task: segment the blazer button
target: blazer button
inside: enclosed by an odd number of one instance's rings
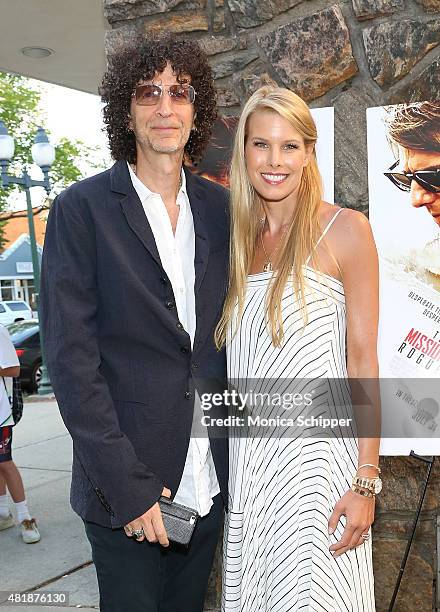
[[[186,391],[185,394],[185,399],[187,400],[191,400],[193,396],[193,395],[190,391]]]
[[[176,324],[176,328],[180,331],[182,331],[184,329],[183,325],[179,322]]]
[[[182,346],[180,350],[181,350],[182,353],[187,354],[190,352],[190,351],[189,347],[186,346]]]
[[[191,364],[191,368],[194,370],[198,369],[199,365],[198,363],[194,362]]]
[[[166,308],[171,309],[172,309],[176,306],[175,305],[174,301],[170,300],[165,303]]]
[[[160,277],[160,282],[165,285],[166,283],[167,285],[167,279],[164,277]]]

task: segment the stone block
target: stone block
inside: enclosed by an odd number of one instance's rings
[[[205,10],[207,5],[207,0],[103,0],[104,8],[104,15],[110,23],[136,19],[147,16],[168,12],[177,8],[181,10]]]
[[[395,22],[385,22],[363,30],[363,39],[366,56],[371,76],[381,86],[389,86],[396,82],[406,75],[426,53],[440,43],[440,19],[422,23],[415,20],[406,20]]]
[[[375,100],[358,88],[352,87],[350,89],[339,94],[333,101],[335,112],[334,118],[335,156],[335,202],[340,205],[358,209],[364,212],[368,209],[368,186],[367,163],[366,125],[365,109],[371,106],[377,106]]]
[[[228,0],[228,5],[232,15],[234,22],[238,27],[247,28],[251,28],[270,20],[274,17],[301,3],[304,0]]]
[[[431,13],[440,12],[440,0],[416,0],[416,3],[417,2],[422,5],[422,6],[426,12]]]
[[[398,91],[393,93],[388,103],[393,104],[405,102],[432,100],[436,100],[440,99],[440,59],[437,59],[417,76],[412,79]]]
[[[246,38],[230,35],[232,36],[204,36],[197,41],[208,56],[214,55],[236,49],[239,50],[247,49],[247,42]]]
[[[392,14],[404,8],[403,0],[352,0],[354,11],[358,20],[372,19],[381,16]]]
[[[409,512],[381,513],[376,509],[374,525],[374,531],[375,537],[384,538],[389,538],[399,540],[406,540],[409,536],[412,529],[415,513]],[[419,519],[416,531],[416,540],[426,542],[430,540],[435,542],[435,515],[427,513],[422,513]]]
[[[242,69],[256,59],[259,58],[258,52],[251,50],[235,54],[226,58],[223,58],[211,64],[213,70],[214,78],[218,79],[233,75],[238,71]]]
[[[271,76],[266,72],[262,72],[258,70],[253,74],[242,77],[242,81],[248,96],[252,95],[257,89],[261,87],[267,83],[267,81],[273,80]]]
[[[348,29],[339,6],[333,6],[309,16],[296,19],[259,38],[259,42],[269,61],[286,86],[292,89],[306,100],[312,100],[322,95],[340,83],[348,79],[358,72],[358,68],[352,53]]]
[[[383,485],[383,491],[377,498],[377,511],[382,513],[389,512],[415,512],[426,476],[427,470],[427,465],[419,460],[408,457],[390,458],[385,456],[381,461]],[[440,505],[439,482],[439,468],[438,462],[434,466],[423,508],[423,512],[438,511]]]
[[[209,27],[207,15],[203,13],[197,14],[176,13],[168,15],[161,15],[146,21],[143,20],[130,22],[112,30],[108,30],[105,35],[105,50],[106,54],[110,53],[121,44],[127,43],[132,38],[138,36],[147,36],[149,33],[162,31],[166,29],[168,32],[181,33],[186,33],[196,31],[207,31]]]
[[[414,542],[403,577],[397,601],[394,609],[399,612],[432,612],[433,588],[433,580],[434,576],[432,555],[429,550],[429,546],[424,543]],[[373,536],[373,559],[377,612],[387,612],[397,578],[406,545],[406,540],[399,541],[393,538],[387,539],[378,538]]]
[[[270,74],[268,64],[260,60],[256,60],[238,73],[233,75],[232,80],[233,86],[243,105],[247,101],[251,94],[263,84],[262,80],[266,78],[276,81]]]
[[[225,28],[225,13],[224,0],[210,0],[210,5],[213,1],[212,24],[212,28],[214,32],[219,32]]]
[[[140,24],[133,22],[111,30],[107,30],[105,33],[104,48],[107,56],[111,54],[120,46],[125,44],[132,39],[142,34]]]
[[[172,12],[168,14],[155,17],[144,22],[142,28],[145,34],[153,32],[167,31],[178,34],[202,31],[209,31],[209,20],[206,12],[192,12],[188,11],[186,12]]]
[[[240,105],[240,100],[236,92],[229,88],[221,87],[217,87],[217,100],[218,106],[222,108],[226,108]]]
[[[214,10],[212,23],[212,27],[214,32],[218,32],[224,29],[225,27],[225,15],[224,8],[215,8]]]

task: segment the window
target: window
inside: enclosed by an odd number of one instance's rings
[[[5,307],[1,304],[0,305],[0,313],[5,313],[6,311]]]
[[[13,311],[22,311],[26,310],[26,312],[29,308],[29,306],[24,302],[5,302],[9,309]]]
[[[34,284],[34,280],[32,279],[28,279],[27,282],[28,296],[25,298],[27,299],[30,306],[31,310],[36,311],[37,311],[37,304],[35,290]]]
[[[12,280],[1,280],[0,283],[1,295],[1,299],[4,300],[11,300],[14,298],[12,284],[13,284]]]

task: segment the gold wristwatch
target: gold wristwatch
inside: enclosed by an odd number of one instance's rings
[[[371,478],[360,476],[355,476],[352,481],[352,485],[356,487],[361,487],[369,491],[372,495],[376,495],[380,493],[382,489],[382,481],[380,477]]]

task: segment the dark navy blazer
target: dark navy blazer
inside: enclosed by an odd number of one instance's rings
[[[195,292],[197,327],[192,351],[189,336],[179,322],[171,284],[162,266],[153,235],[139,198],[132,184],[125,161],[119,161],[109,170],[73,185],[55,199],[48,219],[42,265],[41,290],[41,325],[48,368],[62,417],[73,439],[73,461],[71,495],[71,506],[83,519],[113,528],[121,527],[142,514],[158,500],[165,485],[175,495],[181,479],[189,443],[194,403],[194,376],[204,379],[226,379],[225,351],[216,351],[212,337],[226,294],[229,245],[228,192],[218,185],[185,171],[195,230]],[[211,447],[223,499],[227,501],[227,439],[213,438]]]

